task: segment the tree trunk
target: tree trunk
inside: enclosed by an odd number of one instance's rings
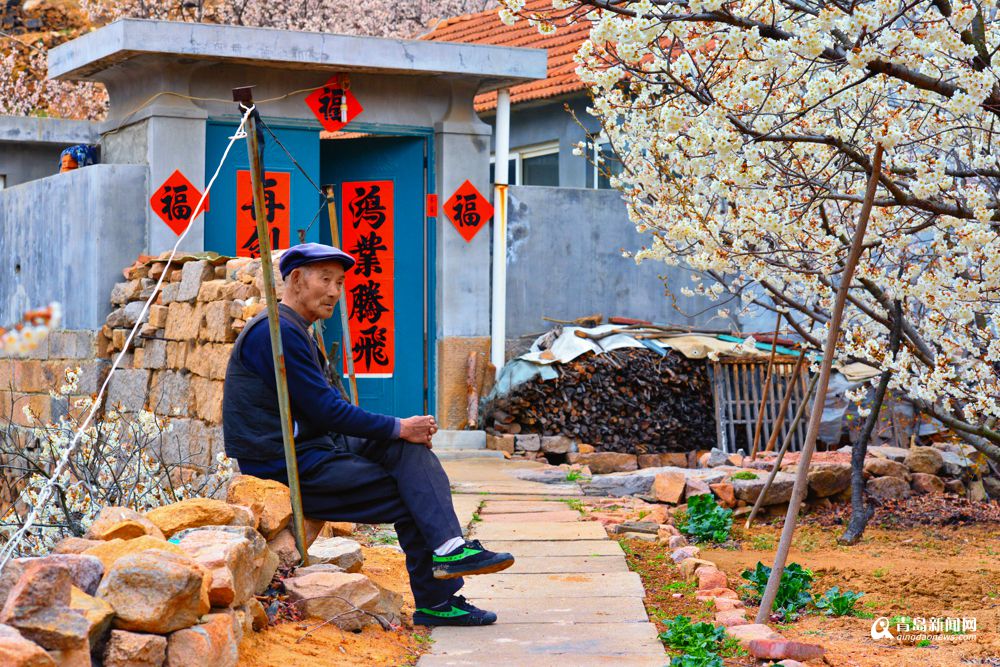
[[[867,500],[865,489],[864,466],[868,445],[879,417],[892,373],[890,370],[883,370],[876,389],[871,409],[858,440],[852,451],[851,504],[851,517],[846,530],[838,540],[839,544],[854,545],[860,540],[869,521],[874,513],[874,508]],[[890,315],[892,322],[892,329],[890,333],[890,352],[894,359],[901,343],[901,303],[896,301],[895,312]]]

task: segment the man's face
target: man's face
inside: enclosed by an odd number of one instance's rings
[[[300,311],[310,322],[331,317],[341,295],[345,278],[345,270],[340,263],[333,261],[313,263],[295,270],[292,275],[292,286],[295,300],[301,307]]]

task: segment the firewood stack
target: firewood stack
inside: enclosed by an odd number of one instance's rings
[[[716,439],[713,400],[705,360],[690,360],[670,349],[664,358],[647,349],[625,348],[599,354],[585,354],[568,363],[555,365],[560,377],[546,381],[537,378],[518,386],[509,395],[497,397],[484,407],[483,418],[485,427],[501,434],[521,434],[564,435],[577,442],[591,444],[598,450],[634,454],[682,452],[713,447]]]

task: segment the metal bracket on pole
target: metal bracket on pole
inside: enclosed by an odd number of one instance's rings
[[[359,405],[359,399],[353,355],[353,348],[349,326],[346,296],[342,293],[339,303],[345,356],[349,378],[351,402],[355,405]],[[342,248],[342,241],[340,235],[335,196],[335,188],[330,185],[323,186],[323,191],[326,196],[331,234],[331,243]]]
[[[303,565],[308,565],[307,546],[305,540],[305,519],[302,504],[290,406],[280,328],[279,312],[274,281],[270,239],[265,216],[262,164],[259,148],[255,112],[248,114],[246,126],[246,136],[253,196],[255,217],[260,254],[264,296],[266,300],[271,345],[282,430],[284,450],[293,516],[293,530],[297,547],[300,553]],[[233,100],[243,107],[240,113],[253,106],[252,87],[233,88]]]

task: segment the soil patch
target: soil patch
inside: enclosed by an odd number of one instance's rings
[[[873,618],[844,617],[832,618],[809,612],[793,623],[772,625],[787,638],[822,643],[827,649],[826,659],[808,664],[853,667],[920,666],[961,667],[967,665],[1000,665],[1000,561],[1000,540],[995,526],[934,527],[900,530],[870,528],[860,544],[848,548],[835,543],[840,531],[813,524],[799,527],[788,560],[814,571],[813,593],[822,594],[831,587],[865,592],[861,608]],[[682,582],[678,568],[670,561],[667,548],[630,539],[626,544],[630,568],[640,573],[647,591],[646,607],[659,630],[665,629],[663,621],[682,613],[696,620],[712,621],[715,612],[707,605],[696,602],[692,585]],[[934,642],[927,646],[899,646],[887,640],[872,640],[870,632],[875,617],[908,616],[912,618],[976,618],[976,641]],[[761,562],[771,565],[781,526],[760,525],[746,531],[734,526],[732,544],[740,545],[739,550],[703,546],[701,556],[718,564],[730,577],[730,586],[739,591],[741,572]],[[731,655],[724,660],[727,667],[757,665],[750,657]],[[748,604],[748,617],[753,618],[757,609]]]
[[[415,664],[419,656],[429,648],[429,629],[412,625],[413,600],[405,567],[404,554],[392,548],[380,547],[363,547],[365,561],[362,572],[381,585],[403,595],[403,625],[396,631],[385,631],[376,625],[368,626],[360,633],[345,632],[332,625],[322,627],[306,635],[309,630],[324,620],[310,618],[300,622],[282,622],[259,633],[252,633],[246,637],[240,647],[240,667],[272,667],[279,665],[290,667],[324,667],[329,665],[398,667]]]

